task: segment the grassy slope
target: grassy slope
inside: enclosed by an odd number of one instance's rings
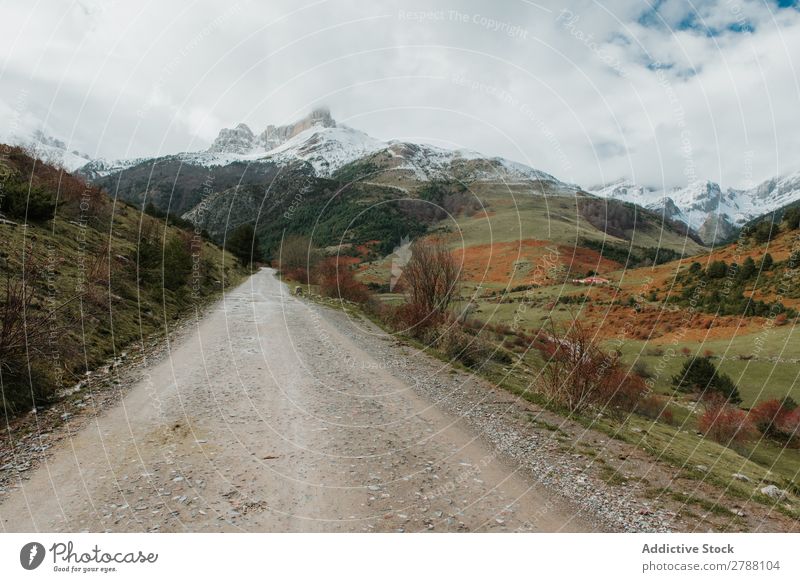
[[[665,392],[670,391],[669,378],[681,368],[684,357],[679,353],[684,349],[701,354],[707,350],[713,353],[718,367],[737,381],[746,408],[758,401],[789,395],[800,400],[800,336],[796,326],[789,321],[781,325],[766,317],[714,317],[714,313],[707,313],[703,319],[714,322],[710,330],[691,330],[689,336],[680,337],[678,331],[647,341],[628,341],[622,350],[629,359],[640,358],[653,369],[660,364],[664,371],[656,380],[656,389]],[[684,289],[676,273],[687,271],[692,262],[697,261],[704,267],[716,260],[740,264],[748,257],[752,257],[758,266],[765,253],[769,252],[777,264],[771,271],[760,274],[746,285],[753,298],[770,302],[776,299],[776,292],[781,281],[785,280],[787,260],[791,251],[797,244],[798,231],[781,233],[774,241],[761,244],[745,240],[712,250],[683,261],[676,261],[651,268],[634,269],[626,272],[621,287],[621,297],[635,295],[647,278],[653,279],[652,288],[658,289],[658,301],[645,301],[646,306],[654,310],[685,311],[681,306],[663,305],[665,295],[679,295]],[[798,285],[794,283],[782,289],[782,301],[786,306],[798,307],[800,300],[792,296],[798,291]],[[669,359],[653,353],[659,349],[673,348],[679,356]]]
[[[581,217],[574,196],[545,196],[526,187],[476,183],[469,186],[469,193],[481,201],[485,209],[470,216],[461,215],[443,220],[431,230],[446,236],[464,264],[466,286],[473,288],[479,284],[484,288],[503,288],[531,282],[536,276],[536,271],[556,247],[558,254],[558,263],[566,269],[560,278],[584,275],[590,269],[605,275],[611,274],[621,266],[618,262],[604,258],[598,251],[581,247],[582,239],[633,250],[659,247],[690,255],[702,252],[703,247],[677,232],[667,228],[662,229],[649,217],[643,217],[636,229],[626,232],[627,240],[606,234]],[[374,281],[387,280],[391,261],[379,261],[365,268],[367,278]]]
[[[489,209],[489,217],[458,219],[458,225],[466,245],[472,245],[528,239],[542,239],[561,244],[574,244],[580,237],[612,243],[625,244],[625,240],[607,235],[590,224],[579,215],[575,197],[544,196],[522,189],[477,185],[473,187],[476,196],[483,200]],[[686,254],[695,254],[703,250],[698,244],[669,229],[661,229],[648,221],[628,233],[631,245],[635,247],[663,247],[678,251],[685,249]]]
[[[197,239],[193,244],[194,257],[183,255],[182,280],[164,285],[174,273],[170,262],[164,272],[161,255],[170,243],[179,240],[187,243],[192,234],[170,226],[164,232],[163,221],[144,215],[126,204],[105,199],[99,212],[86,226],[81,226],[67,205],[57,209],[55,219],[24,222],[24,218],[10,216],[18,225],[0,224],[0,279],[4,286],[7,277],[18,280],[23,272],[23,262],[40,264],[40,277],[31,282],[35,298],[28,315],[32,318],[65,303],[49,326],[51,332],[37,352],[31,351],[26,357],[33,369],[42,371],[35,381],[53,383],[56,388],[74,383],[85,372],[165,329],[170,323],[212,299],[225,287],[240,281],[245,274],[234,258],[211,243]],[[153,242],[154,256],[149,267],[136,274],[141,229]],[[12,389],[13,378],[5,376],[6,389]],[[82,281],[85,285],[85,293],[79,295],[76,290]]]
[[[613,342],[613,347],[622,351],[624,361],[632,364],[639,359],[654,375],[654,389],[663,394],[674,395],[671,379],[681,368],[688,355],[682,353],[685,348],[692,355],[712,351],[715,364],[737,382],[745,408],[759,401],[790,395],[800,400],[800,345],[797,328],[792,325],[774,326],[765,318],[729,318],[731,325],[718,333],[701,329],[679,342],[677,330],[652,340],[626,339],[623,343]],[[800,472],[800,450],[784,448],[763,438],[733,451],[696,434],[698,412],[690,400],[682,396],[674,396],[670,410],[674,413],[675,425],[659,424],[632,414],[623,424],[611,419],[589,421],[611,434],[648,450],[655,456],[684,468],[696,478],[710,481],[723,486],[736,495],[770,502],[755,491],[754,483],[773,483],[796,492]],[[602,337],[611,337],[620,324],[620,309],[609,307],[611,290],[570,285],[561,285],[514,293],[507,296],[527,302],[523,311],[518,303],[498,303],[496,299],[480,300],[478,318],[492,322],[509,322],[516,317],[522,326],[534,330],[550,318],[567,322],[573,313],[594,320]],[[670,279],[682,262],[614,273],[624,283],[618,296],[621,301],[641,291],[642,283],[652,277],[664,288],[668,288]],[[788,257],[787,240],[779,239],[767,245],[742,250],[728,247],[683,261],[684,267],[693,261],[729,260],[733,257],[760,256],[768,249],[778,261]],[[557,296],[584,294],[593,296],[593,302],[566,307],[550,304]],[[526,357],[533,371],[544,365],[536,355],[530,354]],[[731,480],[732,473],[741,473],[751,478],[753,483]],[[644,306],[658,312],[664,309],[662,303],[645,301]],[[638,317],[629,307],[621,315]],[[680,308],[670,307],[667,313],[680,312]],[[797,507],[787,511],[797,516]],[[696,466],[709,467],[699,472]]]

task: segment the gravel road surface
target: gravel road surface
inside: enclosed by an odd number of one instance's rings
[[[230,293],[189,332],[169,347],[169,356],[149,368],[119,402],[58,443],[50,454],[6,495],[0,506],[2,531],[591,531],[609,528],[592,513],[552,493],[529,468],[522,467],[458,411],[457,391],[462,380],[491,394],[490,386],[402,345],[367,321],[293,296],[270,269],[263,269]]]

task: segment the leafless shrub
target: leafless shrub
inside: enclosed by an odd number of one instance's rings
[[[633,372],[627,371],[620,361],[620,354],[604,352],[594,337],[578,320],[574,320],[561,331],[551,324],[549,339],[539,347],[547,361],[541,373],[538,384],[543,393],[572,412],[578,413],[593,405],[612,410],[632,411],[646,390],[643,380]]]
[[[408,310],[413,317],[413,326],[426,327],[442,323],[451,304],[458,293],[458,286],[460,278],[460,269],[449,249],[441,239],[416,241],[412,246],[412,256],[404,268],[402,276],[407,299]]]
[[[468,367],[478,367],[492,356],[492,348],[479,336],[465,332],[461,325],[452,322],[442,333],[437,340],[437,347],[448,357],[452,360],[458,361]]]
[[[706,436],[726,446],[738,445],[752,438],[755,430],[746,412],[731,405],[721,397],[716,397],[705,400],[705,410],[698,422],[698,429]]]
[[[324,296],[364,304],[370,299],[371,293],[365,285],[356,279],[354,274],[350,267],[337,256],[328,258],[319,262],[314,270],[315,279],[320,287],[320,294]]]
[[[33,381],[33,364],[49,355],[52,349],[52,338],[59,335],[66,322],[57,320],[57,315],[69,301],[47,310],[39,304],[35,286],[43,281],[42,261],[28,249],[24,256],[23,267],[19,274],[7,274],[0,309],[0,384],[2,388],[0,404],[4,411],[14,413],[22,407],[50,395],[55,386],[45,381]]]

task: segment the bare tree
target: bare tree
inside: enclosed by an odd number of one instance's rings
[[[410,259],[403,269],[402,278],[408,302],[420,316],[435,321],[440,320],[445,314],[458,293],[458,287],[461,275],[460,268],[444,241],[438,239],[418,240],[411,247],[412,253]]]
[[[48,331],[48,326],[54,314],[50,312],[39,313],[33,308],[33,304],[35,296],[33,282],[40,278],[40,269],[37,261],[30,258],[25,271],[20,277],[7,276],[3,300],[0,306],[0,366],[8,368],[10,362],[21,356],[25,356],[28,350],[37,348],[42,344],[38,340],[46,335]]]
[[[578,320],[574,320],[561,332],[552,323],[549,336],[542,350],[547,361],[539,377],[538,386],[543,393],[572,412],[581,412],[591,405],[629,410],[634,408],[645,392],[645,384],[638,375],[622,366],[619,352],[605,352],[592,334]]]

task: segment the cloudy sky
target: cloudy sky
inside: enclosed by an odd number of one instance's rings
[[[800,10],[795,2],[759,0],[680,1],[670,0],[579,0],[567,3],[508,0],[504,2],[240,0],[215,1],[5,0],[0,23],[0,135],[21,135],[39,128],[94,157],[146,156],[206,148],[220,128],[244,121],[258,132],[270,123],[287,123],[319,105],[328,106],[337,120],[383,139],[415,140],[509,157],[586,187],[625,176],[655,187],[681,186],[694,179],[710,179],[728,187],[746,187],[772,176],[800,169]]]

